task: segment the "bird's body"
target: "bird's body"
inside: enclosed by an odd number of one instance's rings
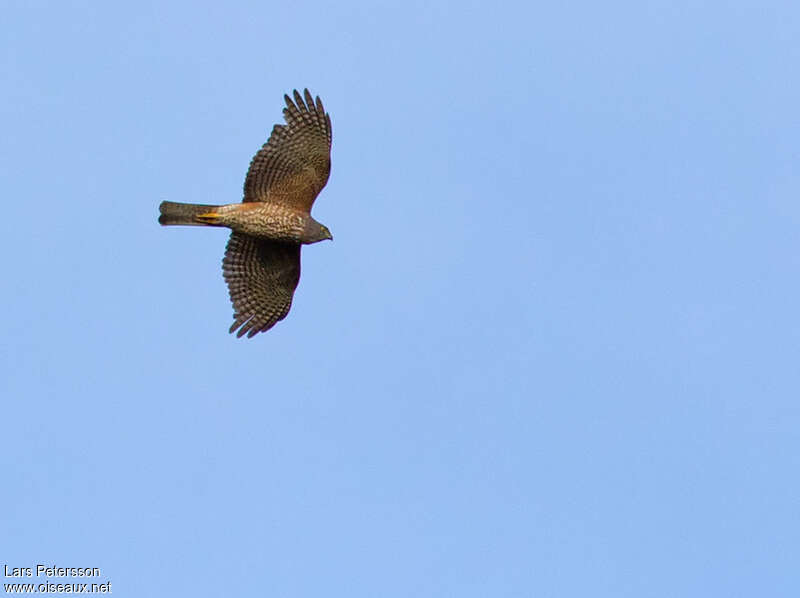
[[[293,102],[287,95],[284,116],[288,125],[275,125],[269,140],[253,158],[245,182],[243,203],[220,205],[188,204],[165,201],[161,203],[159,222],[163,225],[219,226],[231,228],[232,232],[223,261],[223,271],[234,307],[234,323],[229,331],[238,330],[238,336],[266,331],[288,314],[300,273],[300,246],[332,238],[329,230],[311,217],[310,209],[317,195],[327,182],[330,170],[331,122],[318,96],[315,102],[306,89],[303,97],[295,90]]]
[[[309,244],[325,239],[324,232],[326,228],[315,220],[306,212],[282,206],[261,202],[229,204],[219,206],[162,202],[160,209],[162,213],[159,221],[163,224],[207,225],[227,227],[234,231],[262,239]],[[317,228],[323,232],[322,238],[316,238],[313,233]],[[186,221],[169,221],[170,217],[174,218],[184,218]]]

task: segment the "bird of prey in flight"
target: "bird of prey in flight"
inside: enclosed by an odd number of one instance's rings
[[[286,125],[276,124],[268,140],[252,159],[244,184],[244,197],[241,203],[222,205],[200,205],[165,201],[160,204],[159,224],[229,227],[232,231],[222,263],[224,278],[227,284],[234,311],[231,333],[237,330],[237,337],[254,335],[268,330],[288,314],[300,275],[300,245],[333,239],[330,230],[310,216],[311,206],[329,178],[332,135],[331,121],[319,97],[313,98],[306,88],[303,95],[295,90],[292,97],[284,96],[286,107],[282,110]]]

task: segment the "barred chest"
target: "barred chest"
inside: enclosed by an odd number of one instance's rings
[[[225,215],[229,225],[233,230],[254,236],[268,238],[274,240],[300,242],[301,236],[309,216],[295,210],[261,202],[254,202],[250,203],[238,204],[238,208]]]

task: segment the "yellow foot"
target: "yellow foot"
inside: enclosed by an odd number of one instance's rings
[[[212,212],[205,213],[196,215],[196,218],[201,221],[207,223],[212,223],[216,222],[219,218],[219,214]]]

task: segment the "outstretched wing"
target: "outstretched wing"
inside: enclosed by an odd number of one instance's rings
[[[328,180],[330,169],[330,152],[332,137],[331,120],[318,96],[315,101],[306,88],[303,98],[297,90],[293,92],[294,102],[288,95],[284,95],[287,106],[283,111],[286,125],[275,125],[268,141],[252,159],[244,185],[244,202],[256,201],[276,203],[309,212],[316,197]]]
[[[298,284],[300,275],[300,245],[261,239],[234,232],[229,239],[223,261],[223,272],[234,309],[234,322],[230,329],[231,333],[238,329],[237,338],[245,334],[249,337],[268,330],[287,315],[291,306],[294,292]]]

